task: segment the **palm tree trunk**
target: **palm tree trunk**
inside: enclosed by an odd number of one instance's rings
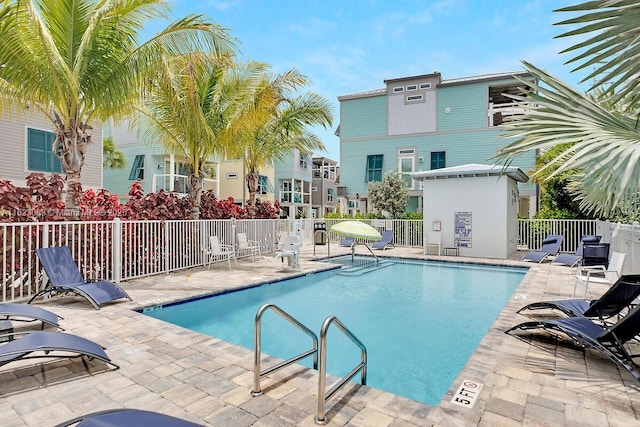
[[[197,177],[193,172],[189,172],[188,183],[189,181],[188,187],[189,185],[188,191],[191,198],[193,202],[192,211],[192,219],[200,219],[200,204],[202,192],[203,182],[203,171],[200,171]]]
[[[66,174],[66,185],[65,206],[67,209],[74,210],[78,207],[77,201],[81,190],[81,169],[85,162],[85,152],[87,147],[91,142],[91,136],[85,131],[91,127],[73,122],[67,128],[58,115],[55,115],[56,131],[56,138],[53,144],[52,149],[61,162]]]
[[[249,197],[246,203],[247,212],[250,218],[255,218],[255,201],[257,190],[257,174],[253,173],[248,173],[246,177],[247,186],[249,194]]]

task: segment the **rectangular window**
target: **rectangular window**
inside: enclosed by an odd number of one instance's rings
[[[422,101],[424,98],[422,94],[418,95],[411,95],[406,97],[406,101],[409,102],[415,102]]]
[[[58,173],[63,173],[62,165],[59,159],[51,149],[56,137],[54,133],[50,132],[33,129],[27,129],[27,162],[28,170],[35,171]]]
[[[413,91],[417,90],[417,85],[413,84],[414,85],[407,85],[406,88],[407,91]]]
[[[393,89],[393,93],[399,93],[404,92],[404,87],[400,86],[401,87],[394,87]]]
[[[367,182],[382,181],[382,173],[383,159],[383,155],[367,155],[366,173],[365,180]]]
[[[333,202],[335,197],[335,191],[333,188],[329,188],[328,190],[327,188],[327,201],[329,202]]]
[[[257,194],[261,194],[264,195],[268,193],[269,191],[269,182],[268,177],[263,175],[259,175],[258,177],[257,190]]]
[[[304,153],[300,153],[299,164],[300,164],[300,168],[305,169],[307,169],[308,165],[308,155]]]
[[[129,180],[144,180],[144,161],[145,155],[136,155],[133,164],[129,177]]]
[[[421,88],[419,89],[429,89],[431,88],[431,84],[430,82],[428,83],[421,83],[419,87]]]
[[[233,172],[230,172],[226,173],[226,178],[229,179],[237,179],[238,177],[238,173]]]
[[[438,169],[446,167],[446,155],[444,151],[440,151],[438,152],[431,152],[431,169]]]

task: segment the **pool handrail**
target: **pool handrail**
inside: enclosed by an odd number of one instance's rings
[[[254,385],[251,393],[254,397],[262,394],[260,383],[260,378],[296,362],[308,356],[313,355],[313,369],[318,369],[318,338],[314,332],[289,314],[274,304],[268,303],[260,307],[255,316],[254,329]],[[275,312],[311,337],[313,341],[313,348],[289,359],[275,365],[262,371],[260,370],[261,342],[261,322],[263,314],[270,309]]]
[[[327,424],[329,420],[326,416],[326,402],[341,388],[359,372],[361,372],[361,384],[366,386],[366,377],[367,351],[365,345],[334,315],[333,315],[326,318],[321,328],[320,337],[319,385],[318,390],[318,409],[317,414],[313,421],[317,424],[322,425]],[[361,349],[361,362],[350,372],[342,379],[332,386],[330,390],[325,393],[326,385],[326,364],[327,342],[327,333],[329,328],[333,323]]]

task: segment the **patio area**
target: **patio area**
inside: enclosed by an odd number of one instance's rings
[[[279,261],[240,259],[230,272],[226,263],[215,263],[210,269],[202,268],[132,280],[122,284],[134,301],[111,304],[96,312],[83,298],[59,297],[37,303],[62,316],[61,325],[66,331],[91,339],[106,347],[107,353],[120,368],[116,371],[99,361],[63,360],[39,363],[30,360],[0,367],[0,412],[3,426],[38,426],[53,425],[86,413],[115,408],[135,408],[155,411],[212,426],[313,426],[317,408],[318,375],[316,371],[295,365],[270,375],[262,381],[263,395],[252,398],[253,372],[253,350],[241,347],[142,315],[132,310],[334,267],[316,260],[327,255],[327,246],[322,246],[304,246],[301,255],[301,271],[283,271]],[[537,340],[535,346],[504,334],[503,330],[527,318],[514,313],[526,302],[570,297],[573,290],[573,268],[523,263],[517,260],[470,259],[452,256],[423,256],[421,249],[397,247],[375,254],[389,256],[532,267],[439,405],[434,407],[354,383],[349,384],[327,403],[329,426],[612,426],[640,426],[640,384],[626,371],[592,351],[585,352],[550,340]],[[450,399],[465,379],[484,385],[472,408],[452,404]],[[349,251],[332,242],[330,250],[332,256]],[[603,287],[589,286],[590,295],[595,298],[604,291]]]

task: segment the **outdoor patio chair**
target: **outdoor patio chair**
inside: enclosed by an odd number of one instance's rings
[[[300,254],[300,250],[302,243],[300,237],[295,235],[291,235],[284,238],[282,244],[282,250],[275,255],[274,259],[280,258],[284,264],[285,258],[287,261],[287,268],[295,270],[300,269],[299,258]]]
[[[253,240],[248,240],[246,233],[237,233],[238,247],[237,249],[238,255],[245,254],[250,255],[253,261],[255,261],[255,257],[261,255],[261,251],[260,242]]]
[[[583,257],[583,249],[585,245],[590,244],[595,244],[599,243],[601,236],[587,235],[583,235],[581,240],[576,250],[573,254],[567,253],[560,254],[552,260],[552,264],[563,265],[572,267],[578,265],[582,261]]]
[[[24,334],[18,338],[10,340],[4,344],[0,345],[0,366],[16,361],[20,360],[40,358],[65,358],[86,357],[90,359],[98,359],[118,369],[118,365],[114,364],[105,352],[102,346],[90,340],[79,336],[61,332],[39,331],[35,331]],[[10,334],[13,337],[20,334]]]
[[[210,268],[211,264],[215,261],[219,259],[227,259],[229,269],[231,269],[231,260],[237,263],[235,247],[232,245],[221,244],[217,236],[213,236],[209,236],[209,246],[205,251],[209,258],[208,263],[208,268]]]
[[[628,370],[640,382],[640,373],[633,359],[640,355],[630,353],[625,346],[628,342],[636,337],[640,332],[640,305],[637,305],[616,323],[612,325],[603,326],[586,317],[573,317],[550,320],[537,320],[524,322],[512,327],[504,332],[511,335],[514,331],[541,330],[558,335],[558,333],[563,334],[582,347],[596,350],[617,364]],[[517,337],[522,339],[521,335],[512,335]]]
[[[517,313],[531,316],[531,311],[546,310],[556,310],[561,312],[570,317],[586,317],[597,318],[604,322],[607,319],[613,316],[618,315],[627,308],[631,308],[634,301],[640,294],[640,275],[622,275],[600,298],[590,301],[583,299],[575,299],[548,301],[542,301],[529,304],[519,309]]]
[[[578,267],[574,287],[573,296],[575,296],[578,285],[584,285],[584,297],[586,298],[589,284],[594,283],[609,285],[613,285],[619,278],[622,274],[626,254],[617,252],[613,252],[607,268],[603,265],[585,266]]]
[[[29,322],[40,321],[42,325],[42,330],[47,325],[57,328],[62,329],[57,322],[61,317],[54,313],[45,309],[33,305],[14,303],[2,303],[0,306],[0,318],[13,321]]]
[[[341,239],[339,245],[345,247],[351,247],[355,241],[355,238],[351,237],[345,237]]]
[[[88,283],[83,278],[67,246],[60,246],[58,247],[52,247],[36,249],[38,256],[48,278],[48,282],[45,284],[44,288],[32,296],[28,303],[30,303],[36,298],[41,295],[69,294],[70,293],[84,297],[98,310],[102,304],[125,298],[131,300],[130,296],[120,287],[110,282],[102,280]]]
[[[549,258],[555,255],[557,255],[564,239],[564,236],[560,235],[549,235],[543,240],[541,249],[538,251],[531,251],[525,254],[521,259],[523,261],[527,261],[540,263]]]
[[[384,250],[388,247],[392,247],[395,248],[395,246],[393,242],[394,235],[393,231],[388,230],[382,232],[382,237],[380,241],[377,241],[373,242],[371,246],[373,249]]]
[[[581,266],[586,267],[590,267],[597,266],[602,267],[606,269],[609,265],[610,243],[599,243],[593,243],[585,244],[583,248],[583,254],[582,259]]]
[[[125,426],[148,427],[202,427],[202,425],[174,417],[155,412],[136,409],[113,409],[88,414],[72,419],[55,426],[58,427],[66,427],[70,426],[85,427],[116,427]]]

